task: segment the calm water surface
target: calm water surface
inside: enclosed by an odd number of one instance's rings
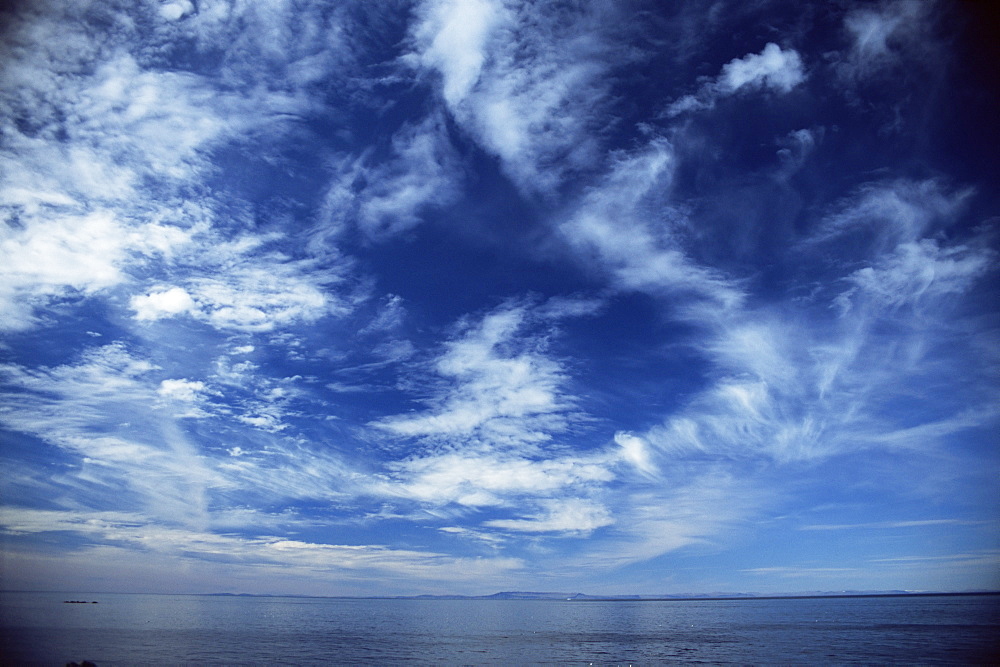
[[[90,660],[101,666],[115,664],[237,663],[242,664],[541,664],[659,664],[680,662],[726,664],[1000,664],[1000,596],[709,601],[598,602],[471,600],[380,600],[45,593],[0,593],[0,653],[4,664],[54,664]],[[99,604],[63,604],[67,600],[97,600]]]

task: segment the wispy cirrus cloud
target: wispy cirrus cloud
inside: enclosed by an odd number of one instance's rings
[[[936,48],[934,42],[927,33],[931,20],[933,3],[924,3],[911,0],[898,0],[855,8],[844,17],[843,28],[850,46],[836,66],[839,75],[849,80],[861,80],[903,65],[917,54],[927,58],[928,50]]]
[[[650,560],[681,549],[708,544],[718,535],[732,529],[749,518],[759,514],[774,498],[769,489],[754,489],[747,481],[741,480],[722,469],[707,468],[696,472],[682,463],[676,463],[670,473],[649,483],[641,483],[622,490],[617,502],[610,500],[614,524],[605,529],[614,537],[613,542],[582,549],[573,562],[591,567],[617,568],[630,564]]]
[[[293,259],[278,251],[259,249],[274,238],[256,237],[216,245],[208,252],[186,253],[177,257],[174,269],[169,271],[181,285],[172,285],[157,281],[147,292],[134,295],[129,301],[137,321],[150,322],[179,317],[188,317],[221,330],[248,332],[267,332],[293,324],[312,322],[325,316],[347,314],[352,308],[351,294],[339,295],[334,289],[344,282],[349,263],[310,259]]]
[[[853,524],[813,524],[801,526],[800,530],[818,531],[829,530],[847,530],[915,528],[930,526],[981,525],[986,522],[957,519],[922,519],[918,520],[874,522]]]
[[[677,296],[683,299],[706,300],[714,307],[730,308],[740,303],[744,295],[738,284],[711,268],[691,260],[683,247],[684,213],[671,205],[669,194],[676,163],[673,147],[664,139],[655,139],[640,150],[620,157],[600,182],[589,190],[557,230],[582,259],[594,261],[609,273],[620,288],[654,294]]]
[[[119,343],[86,351],[76,363],[30,369],[11,364],[0,367],[0,392],[7,407],[0,416],[3,427],[29,434],[69,455],[70,466],[63,475],[90,487],[87,505],[94,511],[128,507],[154,521],[170,521],[208,527],[217,512],[247,501],[349,497],[361,493],[362,481],[349,462],[335,452],[319,450],[279,437],[296,396],[295,379],[276,380],[257,376],[251,363],[225,375],[207,374],[201,379],[175,378]],[[214,434],[219,423],[225,423],[224,435]],[[227,383],[237,382],[242,390],[236,393]],[[201,421],[200,425],[186,423],[192,418]]]
[[[0,518],[1,529],[8,535],[24,535],[59,531],[74,533],[105,542],[110,546],[82,547],[79,556],[92,561],[94,553],[109,552],[113,561],[132,567],[130,561],[137,559],[164,559],[176,567],[178,558],[196,572],[213,570],[212,562],[248,570],[248,575],[262,567],[282,568],[285,577],[309,579],[318,571],[344,578],[379,576],[394,579],[411,578],[456,581],[456,577],[472,583],[492,575],[500,575],[523,568],[523,562],[514,558],[462,558],[434,552],[392,548],[382,545],[354,545],[311,542],[270,536],[246,537],[195,530],[149,522],[145,516],[118,512],[99,513],[6,508]],[[15,569],[17,579],[31,581],[43,563]],[[18,561],[16,550],[9,555]]]
[[[440,1],[424,3],[419,9],[420,21],[413,30],[413,38],[420,50],[409,57],[421,66],[438,70],[442,78],[442,93],[446,102],[452,107],[459,105],[469,94],[478,81],[487,60],[487,46],[493,30],[510,19],[508,11],[502,4],[484,0],[476,0],[472,2],[458,2]]]
[[[469,507],[500,506],[510,505],[515,498],[557,495],[579,491],[583,487],[611,481],[616,476],[610,468],[616,461],[604,453],[594,456],[565,455],[527,457],[522,455],[467,452],[433,454],[399,462],[391,465],[397,485],[386,488],[386,492],[413,498],[420,501],[435,504],[455,503]]]
[[[440,73],[445,104],[457,122],[489,153],[498,157],[508,175],[526,192],[548,194],[558,188],[567,174],[589,170],[599,161],[599,126],[595,112],[610,95],[609,75],[619,59],[607,57],[615,47],[603,35],[607,28],[605,12],[615,12],[609,7],[572,8],[532,4],[508,4],[492,1],[458,3],[448,0],[432,0],[418,8],[419,20],[412,30],[414,49],[404,62]]]
[[[218,211],[224,198],[203,185],[218,170],[213,153],[222,148],[277,140],[293,130],[295,121],[320,109],[310,95],[316,79],[344,60],[347,50],[336,36],[336,20],[312,11],[293,20],[314,30],[305,39],[283,32],[293,18],[287,8],[239,9],[236,16],[223,4],[207,3],[196,12],[184,4],[166,6],[161,14],[142,4],[131,10],[149,21],[141,23],[126,11],[107,14],[116,27],[104,40],[94,39],[90,4],[68,7],[53,3],[40,4],[15,15],[5,34],[5,66],[0,87],[0,104],[5,120],[0,152],[0,170],[4,175],[0,204],[11,224],[3,226],[0,250],[5,257],[0,289],[6,329],[24,330],[39,324],[33,310],[75,294],[91,297],[120,285],[128,286],[154,262],[172,263],[178,250],[193,260],[194,236],[225,242],[232,224]],[[313,311],[324,298],[288,260],[269,257],[259,266],[241,266],[227,279],[196,277],[194,300],[209,304],[207,313],[187,302],[174,285],[158,290],[139,303],[143,316],[203,312],[204,318],[225,328],[266,328]],[[218,69],[179,69],[159,65],[175,28],[181,20],[206,49],[217,49],[216,36],[234,32]],[[270,64],[285,71],[282,87],[247,85],[259,68],[245,66],[252,46],[245,41],[268,33],[275,43],[257,44]],[[219,267],[202,255],[204,272],[216,273]],[[293,295],[290,307],[279,306],[277,293]],[[235,30],[249,21],[269,30]],[[192,188],[200,192],[198,205],[190,202]]]
[[[884,563],[908,563],[917,564],[929,561],[940,562],[946,565],[950,564],[957,565],[972,565],[985,562],[992,563],[1000,563],[1000,553],[994,550],[975,553],[959,553],[929,556],[904,556],[874,559],[873,562]]]
[[[789,566],[775,566],[771,567],[751,568],[742,571],[749,573],[759,575],[776,575],[789,578],[820,577],[831,579],[838,579],[847,574],[860,572],[860,568],[848,567],[811,567]]]
[[[946,229],[958,219],[975,191],[968,188],[955,190],[948,187],[938,179],[899,179],[887,181],[876,181],[863,184],[841,201],[835,210],[820,219],[813,231],[801,243],[807,248],[839,240],[848,240],[855,244],[855,252],[879,255],[892,250],[901,243],[914,242]]]
[[[592,312],[595,304],[590,301],[571,309],[565,302],[538,304],[507,304],[483,316],[477,323],[467,322],[432,365],[435,373],[448,380],[429,401],[431,408],[418,415],[388,417],[372,424],[374,428],[421,443],[422,452],[388,464],[382,493],[431,505],[455,505],[469,509],[491,508],[506,512],[526,503],[537,507],[537,515],[486,519],[482,527],[507,531],[576,534],[588,533],[611,523],[611,514],[599,497],[605,486],[630,469],[647,476],[656,472],[642,443],[623,433],[615,437],[615,443],[584,453],[574,453],[568,443],[574,424],[587,418],[575,407],[576,399],[563,389],[568,377],[561,363],[547,356],[544,342],[552,319]]]
[[[416,226],[427,212],[444,207],[457,199],[463,171],[459,158],[451,144],[442,118],[433,114],[419,123],[401,128],[391,139],[391,158],[377,160],[368,154],[353,159],[345,157],[328,191],[324,208],[325,225],[314,236],[314,245],[335,237],[348,227],[354,225],[371,240],[385,240]]]
[[[48,215],[18,216],[16,225],[5,225],[0,233],[0,253],[3,259],[0,271],[0,330],[21,331],[31,329],[43,321],[37,310],[61,299],[76,295],[91,296],[128,281],[128,268],[169,254],[190,241],[190,232],[168,225],[156,223],[125,224],[107,209],[88,213],[52,212]]]
[[[138,509],[175,521],[204,523],[207,513],[207,488],[225,486],[227,482],[210,467],[165,411],[171,405],[162,403],[154,377],[158,367],[133,355],[121,344],[113,344],[86,352],[78,363],[49,368],[28,369],[8,364],[1,369],[2,391],[7,407],[0,419],[5,427],[33,435],[49,445],[73,454],[75,471],[67,473],[96,486],[92,498],[99,508],[104,502]],[[180,385],[168,383],[166,387],[184,391]],[[191,384],[184,387],[194,394]]]
[[[682,97],[669,105],[666,112],[670,118],[687,112],[712,109],[718,100],[741,92],[767,90],[779,93],[788,93],[807,78],[800,54],[795,49],[783,49],[773,42],[767,44],[760,53],[734,59],[725,65],[716,79],[704,83],[696,93]]]
[[[541,513],[530,518],[500,519],[489,520],[483,525],[519,532],[535,533],[588,534],[596,529],[611,525],[614,521],[608,509],[599,503],[577,498],[546,500],[541,502]]]
[[[944,243],[932,237],[960,213],[968,191],[945,192],[935,183],[904,181],[867,186],[817,226],[817,233],[802,246],[811,255],[825,244],[841,243],[843,235],[852,234],[852,252],[839,268],[842,291],[825,292],[825,312],[811,324],[802,323],[794,308],[734,310],[726,320],[714,320],[709,312],[701,321],[712,333],[697,346],[712,363],[718,378],[683,410],[643,435],[657,449],[678,454],[683,452],[742,458],[764,455],[783,461],[821,459],[858,448],[890,448],[922,440],[927,449],[957,430],[981,427],[995,418],[991,409],[970,413],[967,405],[949,403],[946,409],[930,392],[905,391],[938,415],[918,424],[894,419],[885,408],[907,382],[933,383],[942,371],[940,347],[958,331],[945,322],[956,299],[969,298],[991,270],[994,253],[982,240]],[[970,387],[967,401],[984,408],[983,395]],[[939,349],[936,360],[928,356],[929,349]]]
[[[919,242],[899,244],[891,255],[883,256],[875,265],[858,270],[844,280],[853,287],[838,296],[838,304],[848,309],[854,300],[860,300],[875,308],[896,308],[907,305],[916,306],[950,294],[964,294],[990,271],[995,260],[995,253],[983,246],[954,245],[943,247],[933,239],[923,239]]]
[[[372,425],[398,436],[411,437],[471,438],[490,447],[509,443],[514,446],[548,441],[553,433],[564,431],[571,416],[573,399],[560,388],[566,378],[560,364],[544,354],[544,335],[521,334],[531,322],[532,315],[527,306],[511,305],[488,314],[477,324],[472,324],[454,340],[446,344],[445,351],[433,364],[433,371],[447,382],[444,390],[430,400],[431,409],[415,416],[386,417]]]

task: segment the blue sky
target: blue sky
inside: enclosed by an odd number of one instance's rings
[[[871,589],[956,590],[1000,587],[997,252],[998,188],[995,20],[982,2],[520,2],[496,0],[357,2],[183,0],[131,2],[7,2],[0,25],[0,421],[2,580],[7,589],[377,595],[545,590],[606,594]]]

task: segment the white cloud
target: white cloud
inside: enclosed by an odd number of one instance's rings
[[[15,483],[69,512],[0,514],[17,534],[70,533],[90,546],[72,550],[62,563],[107,573],[132,559],[134,572],[191,570],[199,581],[355,581],[485,583],[535,567],[541,581],[567,559],[554,537],[595,535],[571,557],[573,570],[618,566],[711,540],[754,517],[771,492],[772,475],[847,473],[841,462],[880,465],[931,457],[942,467],[971,454],[998,413],[987,361],[968,359],[965,299],[995,266],[995,253],[957,222],[972,191],[957,192],[936,179],[886,181],[866,186],[839,204],[790,258],[780,250],[784,225],[736,230],[775,242],[774,264],[716,270],[718,223],[701,187],[713,188],[711,170],[680,171],[675,147],[688,139],[683,123],[643,146],[628,127],[649,101],[632,104],[633,92],[667,61],[651,13],[625,17],[624,5],[432,0],[417,4],[403,44],[375,40],[406,29],[377,4],[165,0],[126,5],[39,0],[7,13],[0,88],[0,329],[20,331],[52,323],[41,344],[88,330],[96,340],[128,339],[60,361],[90,337],[40,350],[50,366],[0,364],[0,424],[49,467],[16,461]],[[502,223],[508,204],[525,239],[554,230],[595,282],[556,269],[540,289],[602,282],[604,297],[514,301],[460,321],[431,356],[416,347],[441,324],[433,286],[411,284],[350,322],[333,322],[400,278],[351,280],[357,265],[383,270],[403,247],[368,243],[402,236],[433,243],[419,224],[460,200],[465,170],[484,163],[471,140],[522,190],[523,202],[465,202],[444,219],[484,206]],[[772,44],[731,62],[671,106],[673,114],[710,107],[731,96],[788,95],[808,76],[798,51]],[[915,33],[905,16],[916,4],[885,2],[851,11],[845,23],[853,48],[841,62],[869,73],[886,70]],[[514,558],[466,558],[413,547],[314,542],[318,529],[373,521],[410,522],[395,543],[472,538],[459,547],[521,549],[552,556],[534,567]],[[803,186],[802,226],[822,203],[808,179],[787,179],[820,143],[822,128],[809,128],[779,138],[784,193]],[[636,324],[657,351],[635,359],[628,344],[590,368],[567,352],[581,337],[630,330]],[[591,332],[562,321],[606,309],[609,317]],[[671,375],[649,402],[638,400],[652,373]],[[321,212],[313,209],[324,168],[334,176]],[[592,386],[616,360],[613,397]],[[350,243],[363,245],[356,266],[336,250]],[[984,357],[995,360],[995,340],[977,334]],[[20,567],[47,561],[47,554],[22,552]],[[611,412],[601,422],[583,413],[584,406]],[[249,507],[302,507],[270,515]],[[610,141],[633,142],[627,150],[606,152]],[[360,154],[343,147],[375,142]]]
[[[382,240],[399,234],[417,226],[428,212],[452,203],[459,195],[458,187],[463,175],[463,169],[451,143],[443,119],[437,114],[432,114],[421,122],[403,126],[392,138],[392,155],[375,164],[371,152],[355,158],[342,157],[327,193],[323,208],[324,225],[313,234],[312,246],[321,247],[336,239],[348,227],[355,225],[371,240]]]
[[[716,79],[704,84],[696,94],[684,96],[671,104],[667,110],[667,115],[673,117],[686,112],[713,108],[718,100],[745,90],[772,90],[778,93],[786,94],[807,79],[800,55],[793,49],[783,49],[775,43],[768,43],[759,54],[749,54],[741,58],[734,59],[725,65]]]
[[[711,353],[715,362],[726,372],[736,376],[747,375],[768,385],[788,387],[797,380],[797,361],[791,352],[800,341],[796,341],[795,334],[779,317],[768,318],[764,314],[751,319],[736,319],[726,324],[724,332],[715,339],[705,343],[706,347]]]
[[[590,457],[582,456],[567,456],[544,459],[530,459],[508,454],[479,453],[471,451],[464,453],[445,453],[414,458],[389,465],[394,477],[394,484],[385,489],[385,493],[406,496],[423,502],[438,504],[455,503],[469,507],[500,506],[507,505],[511,497],[561,495],[564,490],[611,481],[615,477],[610,467],[613,460],[602,454]]]
[[[157,392],[160,396],[167,399],[185,402],[195,402],[199,400],[206,387],[204,383],[200,381],[193,381],[186,379],[167,379],[160,382]]]
[[[314,321],[328,315],[343,315],[353,307],[349,300],[341,297],[329,288],[342,282],[348,263],[336,258],[321,263],[312,259],[293,260],[277,252],[261,249],[264,244],[276,241],[277,237],[246,237],[222,243],[209,235],[197,238],[201,244],[178,256],[176,263],[183,268],[183,286],[156,286],[147,293],[133,296],[130,303],[137,320],[146,322],[186,315],[220,330],[250,332],[266,332],[297,323]]]
[[[572,308],[565,299],[553,304],[507,305],[490,312],[474,323],[468,321],[433,364],[433,371],[448,382],[438,385],[426,411],[383,418],[371,425],[396,437],[415,438],[425,449],[402,460],[386,463],[388,473],[378,493],[440,506],[452,504],[472,508],[513,506],[522,497],[557,501],[576,495],[582,487],[595,489],[615,480],[619,472],[638,470],[646,479],[657,474],[648,449],[624,435],[616,438],[616,444],[574,456],[558,439],[585,416],[575,413],[575,399],[561,389],[567,379],[561,365],[545,355],[545,337],[550,320],[592,313],[599,305],[589,301]],[[531,520],[544,531],[555,530],[561,520],[554,514],[547,519]],[[576,514],[581,531],[589,524]],[[539,325],[545,326],[543,333],[534,333]],[[568,522],[572,514],[568,509],[564,519]]]
[[[268,432],[278,432],[287,428],[287,424],[282,424],[277,416],[270,414],[258,414],[256,415],[242,415],[236,418],[242,422]]]
[[[158,367],[130,353],[122,344],[113,344],[87,351],[77,363],[29,370],[12,364],[0,368],[0,391],[7,409],[0,416],[5,427],[32,435],[71,454],[70,465],[63,475],[68,485],[81,484],[88,489],[86,502],[95,506],[130,508],[169,520],[200,525],[206,520],[208,489],[228,485],[224,478],[216,473],[161,407],[161,399],[177,398],[183,401],[188,392],[195,393],[197,384],[157,383]]]
[[[134,226],[124,223],[108,211],[99,211],[80,215],[54,213],[43,220],[41,215],[21,228],[4,225],[0,230],[0,315],[0,329],[22,330],[37,325],[34,308],[75,293],[91,296],[128,280],[125,269],[151,256],[167,254],[189,242],[189,235],[182,230],[153,223]]]
[[[850,573],[857,572],[859,568],[848,568],[838,567],[834,568],[814,567],[780,566],[772,567],[750,568],[741,571],[752,574],[765,575],[779,575],[785,577],[812,577],[823,576],[835,581],[841,581],[846,574]]]
[[[845,434],[841,432],[835,442],[827,437],[836,417],[811,405],[810,398],[796,398],[797,383],[771,386],[761,381],[727,379],[716,384],[693,400],[688,408],[668,418],[664,424],[650,429],[643,436],[653,447],[675,457],[704,455],[742,459],[747,458],[771,457],[779,462],[816,459],[830,455]]]
[[[171,288],[155,290],[146,295],[138,295],[131,298],[131,305],[136,314],[136,320],[155,320],[182,314],[191,313],[197,310],[197,306],[187,291],[179,287],[171,287]]]
[[[850,48],[837,65],[837,70],[841,76],[850,79],[862,79],[900,64],[903,55],[914,46],[923,51],[926,57],[933,51],[931,36],[925,34],[925,22],[934,3],[921,2],[917,0],[898,0],[894,2],[884,2],[856,8],[844,16],[844,29],[850,41]]]
[[[814,531],[837,530],[873,529],[879,530],[901,528],[912,528],[928,526],[979,525],[985,522],[956,519],[923,519],[919,520],[909,520],[844,524],[816,524],[801,526],[800,530]]]
[[[784,137],[778,140],[778,145],[782,147],[777,151],[777,155],[782,164],[782,168],[778,171],[777,176],[782,179],[787,179],[801,168],[822,140],[825,134],[825,128],[819,127],[808,129],[801,129],[790,132]]]
[[[415,346],[409,341],[405,340],[387,340],[375,346],[371,351],[373,355],[382,360],[373,363],[382,365],[389,364],[394,364],[410,358],[415,354],[416,350]]]
[[[676,160],[671,145],[663,139],[654,139],[642,150],[620,157],[601,183],[587,192],[567,221],[560,225],[559,231],[583,260],[594,262],[612,275],[619,288],[642,291],[661,296],[667,294],[711,301],[713,307],[733,308],[742,300],[741,290],[732,282],[689,259],[681,246],[677,225],[672,218],[682,216],[666,202],[672,181]]]
[[[337,34],[336,20],[313,10],[299,12],[276,4],[269,9],[202,3],[197,10],[185,0],[161,5],[146,4],[101,13],[113,27],[102,27],[97,40],[85,7],[44,1],[14,13],[3,49],[5,66],[0,76],[0,174],[0,207],[15,224],[0,229],[0,328],[22,330],[39,325],[35,310],[69,295],[97,296],[116,286],[132,286],[153,261],[171,265],[193,240],[224,243],[230,222],[216,212],[220,199],[203,185],[213,169],[212,150],[251,141],[264,152],[305,114],[320,107],[307,96],[317,77],[337,69],[347,51]],[[263,330],[297,321],[314,319],[330,305],[314,283],[293,275],[288,261],[273,259],[262,267],[241,267],[228,279],[202,279],[199,295],[190,283],[175,278],[172,289],[160,289],[132,301],[143,320],[185,313],[196,315],[223,329]],[[180,24],[206,49],[226,51],[218,70],[193,72],[157,67]],[[246,42],[261,36],[284,36],[261,51],[273,65],[286,67],[280,90],[255,83]],[[201,193],[196,204],[189,196],[194,185]],[[185,289],[194,302],[188,302],[176,289]],[[150,32],[139,37],[138,23]]]
[[[530,518],[514,519],[500,519],[485,521],[484,525],[495,528],[530,533],[551,532],[575,535],[587,535],[597,529],[615,523],[610,513],[603,505],[590,500],[576,498],[542,501],[543,513]]]
[[[319,109],[321,96],[313,94],[335,81],[344,93],[353,92],[350,76],[354,73],[354,56],[360,50],[358,44],[352,42],[353,33],[345,29],[344,18],[350,6],[280,1],[264,3],[233,3],[226,0],[199,3],[198,12],[183,23],[184,35],[195,39],[198,48],[210,53],[224,44],[225,56],[221,61],[217,75],[223,82],[259,96],[262,107],[271,112],[301,115]],[[283,109],[273,108],[279,102],[283,105]]]
[[[189,526],[209,526],[217,509],[241,502],[275,502],[285,499],[353,499],[368,494],[374,480],[360,473],[357,465],[331,451],[319,451],[296,438],[280,438],[273,433],[284,430],[290,403],[297,399],[296,378],[273,381],[259,376],[253,368],[243,368],[233,387],[224,384],[218,375],[204,381],[163,376],[163,371],[118,343],[87,351],[77,363],[31,370],[11,364],[0,366],[0,398],[5,406],[0,421],[5,428],[32,436],[63,451],[67,465],[58,473],[58,486],[79,490],[80,505],[96,509],[123,508],[143,514],[151,521],[170,521]],[[179,418],[207,418],[196,439],[187,437]],[[225,420],[224,438],[215,431],[210,420]],[[56,484],[47,475],[45,484]]]
[[[995,550],[984,550],[979,552],[969,553],[958,553],[942,555],[924,556],[903,556],[888,558],[873,559],[869,562],[894,564],[919,563],[929,561],[937,561],[946,566],[960,566],[974,564],[991,565],[995,570],[1000,564],[1000,553]]]
[[[710,312],[699,320],[709,333],[695,346],[711,364],[713,379],[706,388],[657,426],[640,435],[659,453],[675,457],[710,456],[738,459],[767,457],[779,462],[818,460],[861,449],[889,451],[906,448],[929,456],[959,430],[985,427],[994,418],[983,393],[969,390],[961,404],[920,388],[940,382],[948,364],[962,358],[962,350],[948,351],[964,324],[950,321],[953,313],[991,269],[996,256],[981,238],[952,244],[919,236],[933,234],[954,219],[968,193],[946,194],[935,184],[924,182],[866,188],[853,206],[824,222],[817,237],[803,247],[811,251],[819,244],[839,242],[844,235],[853,234],[850,258],[840,282],[850,286],[841,292],[823,292],[823,312],[803,310],[813,308],[809,301],[772,308],[734,310],[727,319],[713,319]],[[891,406],[901,396],[926,410],[926,419],[899,415]]]
[[[671,483],[652,487],[646,486],[630,490],[612,507],[614,523],[608,527],[609,541],[596,542],[592,547],[583,547],[570,562],[590,568],[613,568],[650,559],[696,544],[709,542],[715,536],[754,515],[769,501],[772,494],[769,489],[755,489],[748,483],[721,472],[675,465]]]
[[[423,123],[400,131],[393,139],[395,159],[363,172],[369,184],[363,191],[358,207],[358,223],[364,232],[374,238],[398,233],[417,224],[422,210],[429,207],[439,207],[449,203],[457,197],[457,182],[461,174],[456,157],[447,137],[445,129],[440,119],[430,118]]]
[[[939,229],[943,229],[952,224],[965,209],[974,192],[970,188],[951,192],[939,180],[931,179],[920,181],[900,179],[894,181],[870,183],[861,187],[838,206],[838,210],[823,218],[814,233],[805,241],[805,245],[811,246],[851,236],[860,241],[860,248],[880,253],[893,251],[899,243],[914,242]]]
[[[747,458],[768,457],[778,462],[821,460],[850,451],[909,449],[929,455],[947,442],[952,433],[986,426],[996,413],[985,408],[984,395],[971,390],[964,402],[949,401],[929,390],[964,352],[948,352],[963,325],[949,316],[991,269],[996,256],[982,239],[972,238],[963,243],[928,238],[954,222],[970,193],[948,193],[935,181],[902,181],[865,186],[846,208],[825,220],[816,234],[801,248],[811,253],[826,244],[843,242],[849,234],[851,263],[845,262],[840,282],[849,288],[778,308],[733,309],[726,318],[715,318],[710,310],[699,312],[697,322],[706,328],[706,337],[694,345],[711,365],[711,383],[660,425],[640,435],[658,456]],[[901,395],[925,407],[927,419],[903,418],[890,407]],[[822,299],[826,313],[812,311],[811,299]]]
[[[78,364],[70,364],[49,368],[30,369],[12,364],[2,366],[4,374],[11,385],[33,392],[43,394],[53,391],[71,399],[80,399],[118,395],[127,400],[132,398],[143,399],[151,396],[147,387],[140,382],[141,377],[159,368],[150,362],[133,356],[121,342],[87,350]]]
[[[90,65],[91,75],[56,74],[52,69],[36,69],[37,63],[21,57],[9,63],[11,74],[22,86],[3,88],[0,103],[15,117],[34,111],[26,108],[39,95],[48,103],[36,116],[40,129],[27,135],[11,124],[0,154],[0,165],[11,174],[0,193],[3,200],[25,206],[29,215],[40,205],[60,202],[88,208],[96,202],[119,207],[124,211],[142,209],[146,204],[140,196],[143,178],[170,185],[194,179],[207,167],[202,150],[248,129],[253,118],[243,100],[215,93],[207,82],[189,74],[141,69],[133,56],[122,54]],[[24,52],[45,59],[37,50],[45,48],[34,43]],[[64,133],[62,143],[49,134]]]
[[[235,269],[223,278],[199,277],[192,280],[192,289],[199,301],[205,304],[204,317],[215,328],[242,331],[270,331],[277,327],[301,321],[313,321],[338,309],[339,304],[331,303],[324,290],[293,262],[280,263],[264,261]]]
[[[735,59],[723,67],[718,81],[724,92],[735,92],[745,87],[768,88],[784,93],[788,93],[805,79],[801,59],[797,52],[791,49],[783,50],[777,44],[768,43],[760,54],[750,54],[740,59]]]
[[[0,523],[7,534],[34,534],[58,531],[75,533],[99,544],[90,551],[113,548],[118,550],[119,571],[132,572],[136,560],[158,559],[165,554],[174,557],[163,564],[186,569],[186,578],[214,568],[211,561],[224,560],[226,573],[224,579],[230,580],[233,568],[246,569],[245,576],[259,578],[275,567],[287,574],[293,573],[307,580],[322,572],[327,576],[348,577],[353,575],[391,580],[414,578],[424,581],[475,582],[504,572],[523,569],[523,562],[513,558],[464,558],[428,551],[392,548],[376,544],[349,545],[312,542],[268,536],[243,537],[157,523],[140,514],[120,512],[55,511],[4,507],[0,517]],[[94,558],[85,550],[82,556]]]
[[[317,447],[299,438],[254,427],[250,433],[243,433],[238,453],[232,448],[226,449],[226,454],[213,460],[214,468],[230,482],[229,498],[242,498],[251,503],[263,502],[269,504],[291,500],[319,500],[343,503],[373,494],[381,481],[368,472],[370,465],[342,454],[329,447]]]
[[[964,246],[942,247],[933,240],[925,239],[919,242],[900,244],[892,255],[884,257],[876,266],[859,269],[845,279],[855,287],[837,298],[843,309],[849,308],[852,302],[860,298],[883,307],[894,307],[949,295],[957,295],[967,292],[972,285],[995,265],[996,256],[987,249],[977,249]]]
[[[160,5],[160,15],[164,18],[171,21],[175,21],[189,14],[194,11],[194,7],[190,0],[180,0],[178,1],[164,3]]]
[[[385,297],[382,305],[373,320],[359,331],[359,334],[364,335],[373,333],[394,331],[400,327],[406,318],[406,308],[403,304],[403,300],[399,295],[390,294]]]
[[[215,359],[214,372],[210,377],[211,382],[221,390],[217,395],[225,397],[226,408],[217,407],[214,412],[217,416],[233,418],[239,422],[270,433],[277,433],[289,428],[286,419],[300,414],[295,405],[306,393],[301,387],[303,378],[299,376],[276,378],[261,373],[258,366],[249,361],[233,363],[227,354]]]
[[[444,100],[454,117],[488,152],[499,157],[507,174],[526,192],[547,194],[557,187],[567,173],[590,169],[598,160],[596,110],[608,96],[607,73],[620,63],[602,36],[611,9],[591,6],[583,10],[533,3],[510,5],[493,2],[458,3],[434,1],[426,3],[420,13],[420,21],[413,29],[415,52],[404,61],[441,72]]]
[[[614,439],[615,443],[623,449],[622,455],[624,459],[634,466],[641,472],[647,475],[654,475],[658,472],[656,466],[652,461],[649,445],[644,439],[630,433],[620,432],[615,434]]]
[[[852,12],[845,17],[844,24],[854,40],[852,48],[857,57],[863,60],[870,60],[884,57],[888,51],[888,39],[901,23],[901,17],[894,15],[886,15],[870,9],[863,9]]]
[[[778,463],[825,460],[848,452],[910,450],[915,454],[930,455],[958,431],[983,427],[995,418],[995,411],[983,410],[985,397],[968,397],[978,408],[960,415],[924,386],[934,386],[944,369],[945,358],[928,356],[939,336],[947,340],[947,327],[940,322],[933,324],[944,300],[932,300],[933,287],[920,286],[921,308],[914,314],[895,312],[893,303],[881,303],[886,288],[892,300],[917,298],[912,281],[899,291],[886,277],[874,297],[858,292],[852,297],[862,305],[845,314],[828,313],[829,321],[806,325],[792,314],[780,316],[746,312],[739,321],[722,324],[700,348],[712,365],[715,378],[682,409],[672,413],[660,424],[639,435],[662,457],[687,458],[705,456],[738,460],[768,458]],[[918,419],[892,412],[891,405],[902,394],[925,409],[928,416]],[[973,276],[964,274],[939,289],[937,296],[957,295]],[[881,328],[893,332],[890,336],[879,333]]]
[[[836,296],[835,303],[843,314],[860,305],[877,309],[923,304],[945,295],[966,293],[991,268],[995,253],[981,240],[974,237],[966,243],[946,243],[938,238],[960,219],[974,193],[971,189],[949,191],[939,180],[930,179],[922,181],[901,180],[868,184],[841,203],[841,209],[823,219],[815,232],[800,245],[807,252],[847,241],[853,244],[857,259],[867,265],[850,273],[842,279],[851,287]],[[857,313],[858,317],[875,317],[873,313]]]
[[[454,107],[464,100],[478,80],[486,58],[485,48],[491,32],[501,21],[509,19],[503,5],[485,0],[438,0],[433,2],[426,2],[420,9],[421,21],[414,30],[414,40],[421,47],[417,57],[422,66],[439,70],[443,79],[443,95],[449,106]]]
[[[435,362],[434,371],[449,382],[447,388],[431,400],[432,408],[416,416],[399,416],[386,418],[374,423],[376,427],[403,437],[439,436],[449,438],[475,436],[482,441],[497,445],[507,444],[517,446],[548,441],[552,434],[565,429],[572,400],[559,389],[565,377],[559,364],[543,354],[543,338],[520,334],[520,330],[528,324],[529,312],[525,306],[507,306],[486,315],[478,325],[468,327],[460,337],[446,345],[446,352]]]

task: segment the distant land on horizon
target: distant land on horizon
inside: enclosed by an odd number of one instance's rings
[[[862,591],[847,590],[843,591],[811,591],[780,593],[713,592],[706,593],[608,595],[591,595],[580,593],[508,591],[485,595],[457,595],[439,594],[383,596],[328,596],[234,593],[209,593],[200,595],[223,597],[284,597],[318,599],[380,599],[403,600],[534,600],[595,601],[659,601],[682,600],[718,600],[820,598],[910,597],[989,595],[1000,595],[1000,591],[990,590],[956,591],[922,591],[888,590]]]
[[[103,591],[0,590],[0,594],[11,593],[53,593],[83,595],[188,595],[208,597],[287,598],[316,599],[394,600],[461,600],[616,601],[726,600],[836,598],[895,597],[970,596],[1000,595],[1000,590],[986,589],[975,589],[962,591],[902,590],[856,590],[779,592],[771,593],[741,592],[720,592],[698,593],[598,595],[552,591],[505,591],[484,595],[438,594],[396,595],[315,595],[303,594],[227,592],[175,593]]]

